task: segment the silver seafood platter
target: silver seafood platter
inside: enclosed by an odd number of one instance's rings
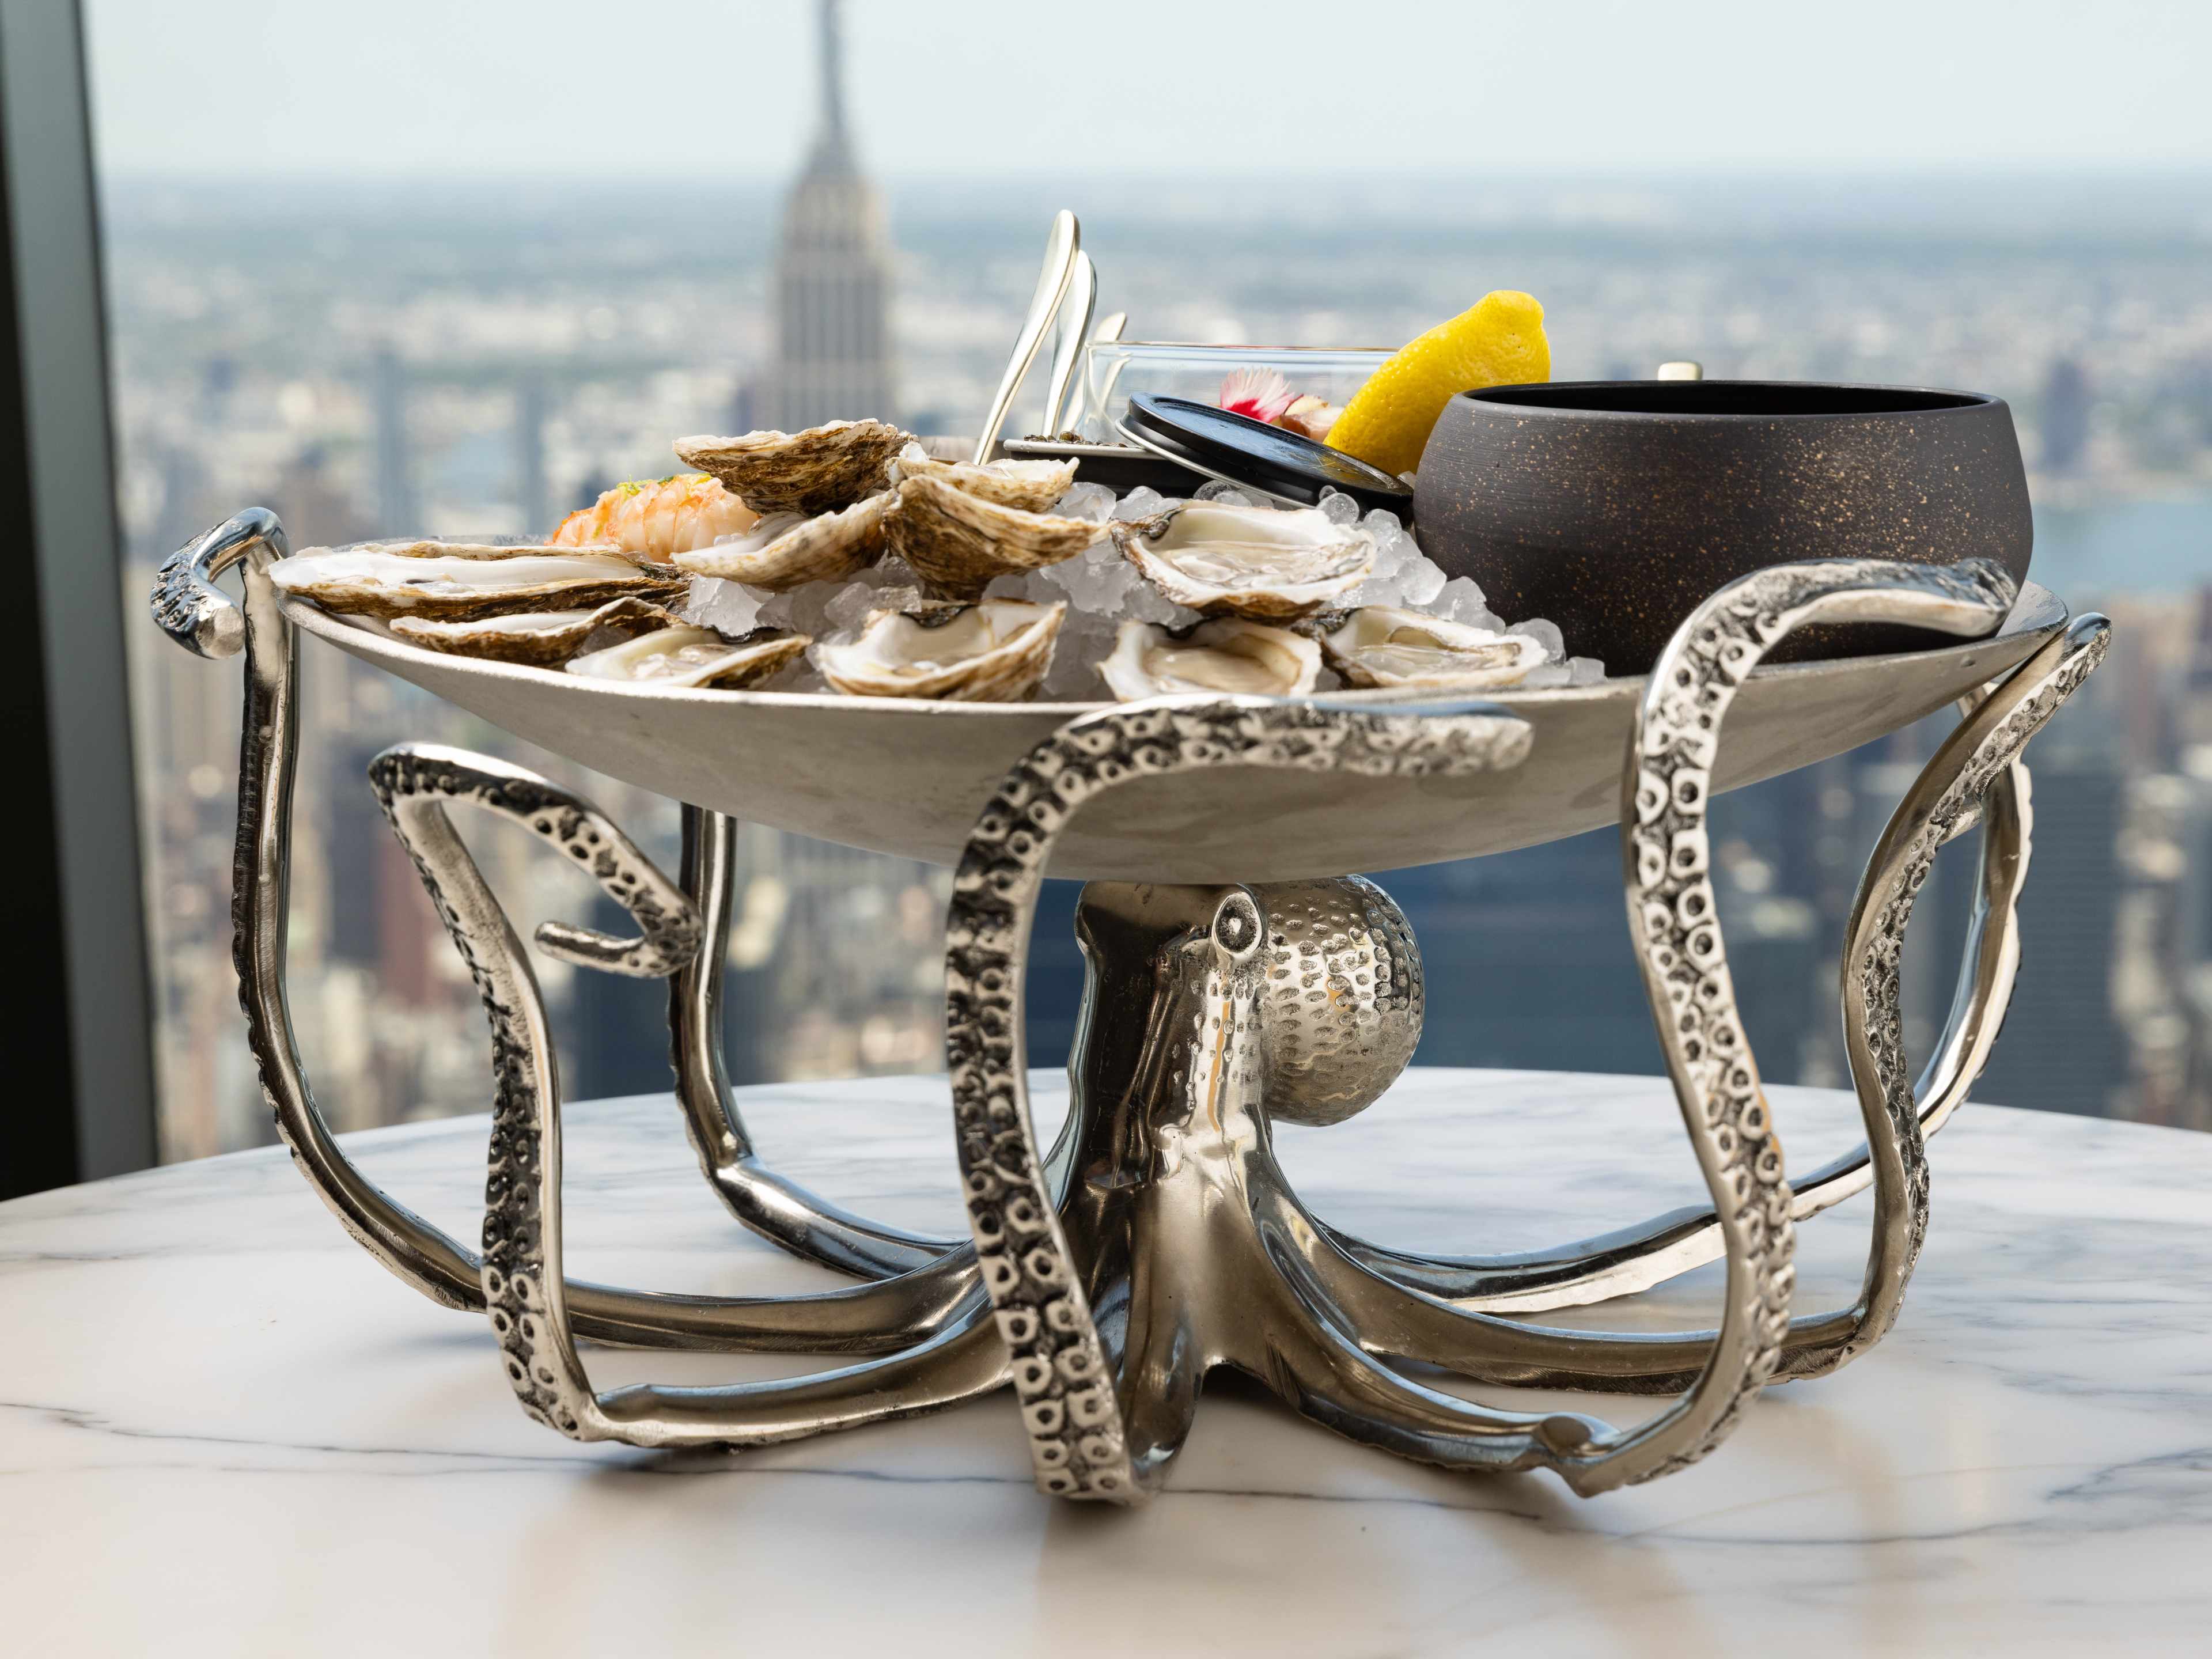
[[[861,848],[948,865],[957,863],[981,808],[1014,764],[1069,720],[1111,703],[982,703],[629,684],[437,653],[407,644],[372,622],[335,616],[303,599],[285,599],[283,613],[303,631],[418,686],[518,737],[611,777],[717,812]],[[1050,866],[1056,878],[1180,883],[1297,880],[1482,855],[1559,839],[1619,821],[1621,758],[1646,683],[1637,676],[1589,686],[1489,691],[1481,698],[1528,723],[1530,743],[1518,766],[1458,776],[1352,776],[1226,767],[1140,779],[1101,798],[1067,824]],[[2018,666],[2067,623],[2067,606],[2051,592],[2030,582],[1996,634],[1926,650],[1756,668],[1739,692],[1716,768],[1716,789],[1737,787],[1852,750],[1946,707]],[[1334,706],[1387,705],[1403,693],[1345,691],[1323,699]]]
[[[1401,521],[1382,509],[1353,525],[1326,496],[1294,519],[1246,501],[1115,502],[1112,524],[1076,514],[1066,459],[989,460],[1009,405],[1064,305],[1045,429],[1057,434],[1096,290],[1072,214],[1061,212],[1001,390],[964,465],[878,422],[676,442],[693,476],[612,491],[555,533],[576,559],[447,543],[289,559],[275,515],[248,508],[164,565],[151,611],[172,641],[203,657],[246,657],[234,921],[246,1035],[278,1132],[319,1193],[372,1255],[422,1295],[487,1320],[501,1372],[529,1418],[572,1439],[665,1449],[774,1445],[1008,1393],[1039,1492],[1123,1505],[1159,1491],[1191,1431],[1207,1374],[1236,1370],[1319,1426],[1379,1449],[1469,1474],[1546,1469],[1586,1498],[1683,1470],[1717,1449],[1768,1384],[1824,1376],[1874,1349],[1897,1322],[1930,1217],[1926,1142],[1965,1100],[1996,1042],[2021,956],[2016,904],[2031,854],[2027,744],[2103,660],[2111,630],[1987,556],[1942,565],[1818,552],[1734,574],[1681,617],[1646,677],[1528,682],[1528,653],[1566,643],[1414,613]],[[1707,1202],[1532,1253],[1436,1255],[1340,1232],[1304,1206],[1273,1152],[1272,1122],[1336,1125],[1382,1100],[1419,1045],[1427,996],[1411,922],[1363,872],[1502,852],[1619,823],[1628,936]],[[684,805],[682,864],[672,878],[590,801],[510,763],[438,744],[398,744],[371,762],[368,781],[484,1001],[494,1074],[480,1249],[442,1231],[364,1177],[318,1106],[291,1024],[285,962],[301,632],[375,665],[531,743]],[[953,866],[945,928],[945,1081],[967,1236],[922,1236],[840,1209],[779,1174],[757,1151],[719,1048],[738,819]],[[561,1081],[549,1014],[521,939],[451,820],[483,816],[588,872],[629,921],[619,933],[549,920],[537,949],[575,968],[668,981],[673,1098],[708,1184],[737,1222],[853,1282],[800,1296],[675,1296],[568,1279],[562,1255]],[[1837,1006],[1865,1140],[1817,1169],[1789,1164],[1738,1007],[1711,872],[1712,795],[1837,755],[1949,707],[1958,717],[1877,839],[1842,933]],[[901,561],[933,607],[887,606],[811,657],[830,695],[763,689],[815,630],[674,624],[675,568],[633,562],[622,515],[651,514],[684,573],[781,595]],[[1073,921],[1088,966],[1065,1122],[1048,1143],[1031,1114],[1024,1037],[1030,938],[1045,875],[1087,879]],[[1950,1016],[1917,1081],[1908,1067],[1898,987],[1912,907],[1944,844],[1972,834],[1981,854]],[[594,1385],[581,1340],[642,1348],[817,1354],[828,1370],[726,1385]],[[1528,1315],[1629,1296],[1713,1260],[1724,1263],[1717,1328],[1630,1334],[1528,1322]],[[1850,1305],[1803,1313],[1794,1305],[1797,1225],[1871,1188],[1867,1266]],[[1840,623],[1935,630],[1954,641],[1914,652],[1765,665],[1796,632]],[[1559,1392],[1675,1396],[1620,1424],[1551,1404]],[[1435,1373],[1551,1391],[1519,1411],[1437,1390]],[[1053,654],[1075,613],[1122,621],[1109,655]],[[423,648],[472,623],[501,616],[503,661]],[[664,629],[544,668],[619,612]],[[1176,633],[1133,611],[1138,580],[1206,621]],[[1126,702],[1022,701],[1088,684],[1091,668]],[[1324,653],[1346,684],[1401,688],[1311,696]],[[1419,664],[1438,652],[1460,660],[1445,697]]]
[[[487,1318],[507,1380],[529,1417],[573,1439],[664,1449],[770,1445],[1012,1392],[1040,1492],[1123,1505],[1158,1492],[1190,1432],[1207,1372],[1238,1370],[1318,1425],[1376,1447],[1467,1472],[1547,1469],[1583,1497],[1672,1474],[1711,1453],[1768,1383],[1823,1376],[1870,1350],[1896,1322],[1929,1218],[1926,1143],[1965,1099],[1995,1042],[2021,957],[2015,902],[2029,862],[2027,744],[2102,660],[2110,631],[1984,559],[1937,568],[1881,559],[1778,563],[1727,584],[1684,620],[1646,680],[1499,690],[1486,701],[1182,694],[1107,704],[974,702],[659,686],[442,655],[282,594],[283,527],[258,508],[218,526],[164,566],[152,611],[170,638],[201,656],[246,658],[234,917],[246,1033],[276,1126],[308,1179],[373,1255],[424,1296]],[[1419,1045],[1426,995],[1410,922],[1377,885],[1346,872],[1497,851],[1619,819],[1631,943],[1709,1203],[1532,1254],[1433,1255],[1339,1232],[1303,1206],[1273,1151],[1271,1121],[1334,1125],[1382,1100]],[[585,765],[684,802],[682,866],[672,878],[588,800],[509,763],[437,744],[398,744],[370,763],[369,783],[483,998],[495,1074],[480,1250],[438,1229],[363,1177],[318,1106],[292,1027],[285,977],[292,786],[299,753],[298,635],[303,629]],[[945,926],[946,1088],[969,1228],[965,1240],[915,1234],[838,1209],[782,1176],[757,1153],[719,1049],[738,817],[956,866]],[[543,923],[538,950],[579,968],[668,981],[674,1100],[713,1191],[738,1223],[855,1282],[796,1297],[677,1297],[568,1279],[562,1249],[561,1082],[548,1012],[523,944],[451,819],[484,815],[588,872],[636,932]],[[1838,1008],[1865,1142],[1817,1169],[1788,1165],[1737,1006],[1709,872],[1712,793],[1843,750],[1954,702],[1959,718],[1879,837],[1844,931]],[[1045,874],[1090,876],[1074,920],[1089,968],[1065,1124],[1048,1145],[1031,1115],[1023,1039],[1030,936]],[[1950,1018],[1917,1083],[1906,1067],[1897,970],[1915,899],[1945,843],[1972,833],[1982,855]],[[837,1362],[805,1376],[713,1385],[596,1387],[580,1340],[647,1348],[810,1352]],[[1527,1315],[1629,1295],[1720,1257],[1724,1311],[1717,1329],[1631,1334],[1524,1322]],[[1874,1214],[1861,1292],[1848,1308],[1794,1311],[1796,1227],[1870,1187]],[[1431,1388],[1424,1366],[1486,1382],[1677,1397],[1630,1425],[1565,1409],[1504,1410]],[[1763,668],[1792,632],[1840,621],[1932,627],[1975,644]],[[214,585],[238,569],[242,604]]]

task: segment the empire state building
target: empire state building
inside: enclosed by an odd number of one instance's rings
[[[775,268],[776,356],[763,386],[760,416],[768,426],[792,432],[840,417],[896,420],[892,350],[889,334],[890,245],[880,200],[856,167],[845,120],[837,0],[819,0],[821,106],[819,131],[804,169],[786,203]]]

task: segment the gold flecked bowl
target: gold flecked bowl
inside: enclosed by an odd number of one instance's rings
[[[1984,556],[2026,580],[2033,527],[2021,455],[2008,404],[1985,394],[1929,389],[1793,382],[1705,380],[1565,382],[1494,387],[1461,394],[1447,404],[1421,459],[1414,510],[1424,551],[1450,575],[1473,578],[1498,615],[1546,617],[1560,625],[1571,652],[1601,659],[1611,673],[1644,672],[1687,614],[1726,582],[1775,562],[1851,556],[1941,563]],[[1943,636],[1893,625],[1807,628],[1784,642],[1768,660],[1783,663],[1931,647]]]

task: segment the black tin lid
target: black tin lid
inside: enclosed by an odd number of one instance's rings
[[[1164,457],[1155,450],[1127,442],[1065,441],[1055,439],[1017,438],[1003,440],[998,448],[1008,459],[1076,462],[1079,479],[1123,494],[1147,486],[1169,497],[1188,497],[1208,481],[1208,477]]]
[[[1317,504],[1326,489],[1352,497],[1364,511],[1381,507],[1407,521],[1411,516],[1413,492],[1399,479],[1364,462],[1297,434],[1238,414],[1188,399],[1151,393],[1131,397],[1121,429],[1133,441],[1211,477],[1232,483],[1249,485],[1271,495],[1308,506]]]

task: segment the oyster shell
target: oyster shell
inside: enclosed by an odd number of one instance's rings
[[[743,689],[764,680],[799,655],[811,642],[810,636],[770,629],[757,630],[733,641],[711,630],[686,625],[659,630],[568,661],[566,672],[586,678],[665,686]]]
[[[1236,617],[1221,617],[1177,633],[1140,620],[1124,622],[1117,631],[1115,649],[1098,666],[1115,699],[1127,701],[1171,692],[1206,691],[1284,696],[1301,695],[1313,690],[1322,664],[1322,649],[1312,639],[1288,629]]]
[[[448,618],[483,617],[506,611],[580,609],[628,596],[674,602],[684,592],[685,576],[672,567],[641,564],[611,548],[515,547],[421,541],[363,544],[347,548],[307,550],[270,566],[270,580],[281,591],[313,599],[331,611],[389,618],[404,615]]]
[[[966,493],[940,476],[903,477],[897,489],[898,504],[888,524],[890,546],[913,568],[927,592],[937,598],[964,601],[979,599],[994,577],[1020,574],[1073,557],[1102,538],[1105,526],[1088,520],[1030,512]]]
[[[1171,600],[1206,615],[1232,614],[1261,619],[1289,620],[1312,614],[1354,588],[1371,573],[1377,552],[1374,535],[1359,526],[1338,524],[1317,508],[1281,509],[1195,500],[1170,507],[1148,519],[1115,522],[1109,527],[1117,545],[1152,585]]]
[[[1469,690],[1514,685],[1553,655],[1540,641],[1522,635],[1501,633],[1417,611],[1389,607],[1364,607],[1352,611],[1341,624],[1321,635],[1321,644],[1330,665],[1353,687],[1445,686]]]
[[[890,463],[893,483],[908,477],[933,477],[972,496],[1030,512],[1042,512],[1065,495],[1076,478],[1077,465],[1074,461],[1004,459],[977,465],[930,457],[919,443],[909,443]]]
[[[1065,603],[1045,605],[994,599],[973,605],[942,605],[910,612],[880,611],[871,613],[857,636],[842,642],[826,642],[815,651],[814,661],[833,689],[848,695],[988,702],[1017,702],[1044,678],[1067,607]]]
[[[887,487],[886,464],[911,440],[909,434],[882,421],[836,421],[795,434],[760,430],[737,437],[694,436],[676,441],[675,452],[685,463],[715,476],[757,514],[794,512],[812,515],[843,507]]]
[[[456,655],[544,666],[556,665],[575,653],[596,631],[605,628],[632,635],[679,624],[679,617],[647,599],[624,597],[592,609],[517,612],[471,619],[436,620],[409,616],[396,617],[390,624],[392,634],[407,642]]]
[[[880,558],[885,544],[885,520],[897,497],[885,489],[841,510],[806,518],[796,514],[778,514],[764,518],[743,536],[676,556],[676,563],[684,570],[779,592],[816,580],[842,580]]]

